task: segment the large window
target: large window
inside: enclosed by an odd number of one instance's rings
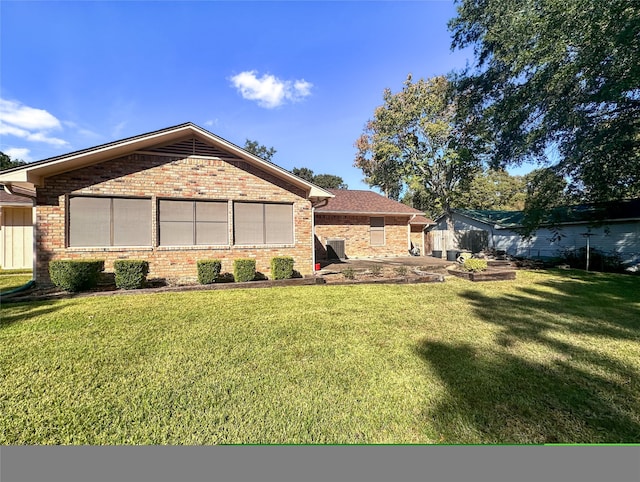
[[[106,197],[90,197],[79,196],[69,198],[69,246],[74,247],[131,246],[151,246],[151,199],[116,198]]]
[[[240,245],[283,244],[293,244],[294,240],[293,225],[293,204],[280,204],[239,202],[234,204],[234,230],[235,244]]]
[[[385,222],[384,217],[370,217],[370,242],[371,246],[381,246],[385,244]]]
[[[159,200],[159,215],[160,245],[169,246],[194,245],[228,245],[228,202],[193,201],[189,200]]]

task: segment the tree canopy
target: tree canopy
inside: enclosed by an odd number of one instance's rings
[[[525,206],[527,182],[527,178],[522,176],[513,176],[504,170],[500,169],[488,169],[478,173],[471,182],[468,190],[461,194],[455,207],[466,209],[487,210],[523,210]]]
[[[18,159],[12,160],[11,157],[3,152],[0,152],[0,170],[4,170],[13,168],[21,166],[26,164],[26,162]]]
[[[552,175],[562,175],[569,181],[568,190],[580,200],[595,201],[640,196],[640,1],[610,0],[603,2],[586,0],[459,0],[457,17],[450,21],[449,27],[453,35],[452,48],[474,47],[475,64],[456,76],[455,82],[460,98],[459,116],[468,134],[476,141],[474,152],[485,154],[494,167],[533,161],[553,166]]]
[[[373,118],[367,122],[363,133],[356,142],[357,152],[354,165],[362,170],[369,185],[380,187],[390,197],[396,197],[405,186],[412,186],[421,193],[421,202],[433,206],[438,206],[448,215],[458,196],[465,191],[478,169],[477,161],[463,145],[454,124],[456,108],[456,100],[452,93],[448,80],[442,76],[414,82],[409,74],[401,91],[395,94],[385,88],[383,95],[384,104],[375,109]]]
[[[246,139],[244,149],[260,158],[271,162],[273,157],[277,151],[272,147],[267,147],[261,144],[257,141]]]
[[[292,173],[300,177],[321,187],[326,188],[347,189],[348,187],[344,182],[342,178],[336,175],[326,174],[321,174],[315,175],[313,170],[305,167],[299,168],[294,167]],[[272,147],[267,147],[254,140],[246,139],[244,149],[257,156],[270,162],[277,151]]]
[[[294,167],[292,170],[293,174],[298,176],[323,188],[328,189],[348,189],[348,187],[340,176],[329,174],[321,174],[315,175],[313,170],[305,167],[299,168]]]

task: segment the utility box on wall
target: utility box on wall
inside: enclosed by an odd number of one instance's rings
[[[345,239],[328,239],[326,243],[327,255],[328,259],[345,259]]]

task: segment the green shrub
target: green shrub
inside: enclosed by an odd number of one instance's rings
[[[486,270],[488,265],[486,260],[482,259],[469,258],[464,260],[462,266],[465,271],[476,272],[480,272]]]
[[[149,265],[148,261],[140,260],[114,260],[115,283],[117,288],[124,289],[138,289],[144,287],[146,283],[146,277],[149,271]]]
[[[624,272],[624,265],[619,254],[615,252],[609,253],[590,247],[589,254],[590,261],[589,266],[590,271],[611,272]],[[586,247],[581,247],[576,250],[566,251],[564,254],[564,261],[573,268],[582,269],[586,269]]]
[[[236,282],[240,282],[251,281],[255,279],[256,273],[256,264],[254,259],[242,258],[234,260],[234,277]]]
[[[100,273],[104,270],[104,260],[54,260],[49,263],[49,271],[51,282],[56,286],[64,290],[74,292],[86,290],[93,288],[97,285]]]
[[[274,280],[283,279],[289,279],[293,277],[293,273],[294,259],[291,257],[275,257],[271,259],[271,275]]]
[[[356,276],[355,274],[355,270],[352,268],[346,268],[341,272],[345,279],[353,280]]]
[[[371,266],[369,269],[373,276],[377,277],[381,275],[382,270],[382,266],[378,265],[373,265],[375,266]]]
[[[408,268],[405,266],[399,266],[395,268],[395,272],[400,276],[406,276],[408,271]]]
[[[198,260],[197,263],[198,280],[200,284],[212,284],[219,278],[221,270],[221,260],[217,259],[213,259],[209,260]]]

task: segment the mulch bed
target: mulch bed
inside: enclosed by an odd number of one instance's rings
[[[22,302],[96,296],[126,295],[192,291],[257,288],[265,288],[283,286],[299,286],[324,284],[335,285],[374,284],[409,284],[443,282],[447,274],[475,281],[508,280],[516,279],[516,271],[503,263],[496,263],[486,271],[475,273],[458,270],[451,266],[447,268],[428,267],[414,268],[407,267],[404,271],[395,266],[367,267],[363,268],[323,269],[314,276],[284,280],[262,280],[246,282],[222,282],[204,285],[193,282],[186,284],[178,284],[171,281],[150,279],[146,288],[131,290],[117,289],[113,283],[102,284],[90,291],[78,293],[69,293],[53,287],[36,288],[7,297],[3,297],[2,302]]]
[[[479,272],[471,272],[454,269],[447,269],[448,273],[455,276],[477,282],[478,281],[489,281],[512,280],[516,279],[516,271],[512,269],[492,269],[490,268],[485,271]]]
[[[54,287],[36,287],[31,290],[4,297],[1,303],[14,302],[25,302],[97,296],[128,295],[210,290],[264,288],[283,286],[297,286],[329,284],[334,285],[373,284],[406,284],[444,282],[444,270],[439,273],[423,271],[417,268],[409,269],[403,274],[399,274],[397,268],[385,267],[379,270],[357,269],[352,271],[353,279],[349,279],[340,271],[321,270],[316,276],[283,280],[261,280],[246,282],[223,282],[204,285],[195,283],[183,284],[172,284],[167,285],[165,280],[158,280],[150,279],[146,288],[130,290],[117,289],[113,283],[101,284],[92,290],[83,292],[75,293],[66,292]]]

